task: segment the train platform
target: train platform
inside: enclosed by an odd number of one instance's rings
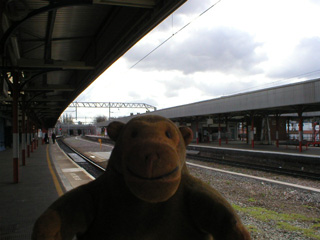
[[[65,192],[73,188],[92,180],[93,178],[75,163],[68,158],[60,149],[57,144],[48,144],[40,145],[30,154],[30,158],[26,158],[26,166],[21,166],[21,155],[19,159],[19,183],[13,183],[13,164],[12,149],[8,149],[0,152],[0,189],[1,194],[0,201],[0,240],[6,240],[31,239],[32,228],[36,220],[49,205]]]
[[[40,145],[26,160],[26,166],[21,166],[21,155],[19,159],[19,183],[13,183],[13,170],[12,149],[10,149],[0,152],[0,187],[1,191],[0,204],[0,240],[30,239],[33,225],[35,221],[46,208],[54,201],[65,192],[94,179],[74,162],[60,149],[58,144],[51,144]],[[273,145],[256,145],[253,150],[250,144],[242,142],[235,142],[231,141],[227,144],[223,143],[219,146],[218,142],[205,143],[201,143],[195,146],[213,147],[231,149],[241,149],[244,151],[271,152],[275,152],[286,155],[315,156],[320,158],[320,147],[309,147],[301,153],[295,147],[291,146],[287,147],[282,145],[278,148]],[[94,156],[96,161],[105,162],[110,155],[112,148],[109,144],[105,144],[86,140],[79,137],[72,137],[66,139],[68,143],[80,149],[82,153]],[[98,137],[93,137],[96,141]]]
[[[275,153],[291,155],[304,156],[315,156],[320,158],[320,147],[315,146],[303,146],[302,151],[303,152],[299,152],[299,147],[294,145],[292,145],[280,144],[278,148],[275,144],[262,144],[256,143],[253,148],[252,145],[247,143],[243,141],[230,141],[227,143],[223,142],[220,146],[217,140],[212,142],[202,142],[198,144],[193,143],[189,144],[195,146],[212,147],[222,149],[238,150],[262,152],[271,153]]]
[[[201,142],[197,144],[194,142],[187,147],[187,158],[208,161],[213,161],[217,163],[226,163],[232,165],[258,169],[266,168],[270,171],[295,174],[296,176],[313,178],[314,179],[319,179],[320,175],[320,169],[319,165],[320,157],[320,148],[311,146],[305,147],[301,153],[296,146],[288,145],[280,145],[278,146],[270,144],[263,144],[256,142],[253,149],[252,144],[249,144],[245,141],[230,141],[227,143],[222,140],[220,146],[218,141],[213,141],[211,142]],[[89,135],[83,137],[92,141],[99,142],[112,143],[108,137],[88,136]]]
[[[275,144],[267,144],[255,143],[254,147],[252,147],[251,143],[246,143],[246,141],[229,140],[227,144],[224,140],[221,143],[221,146],[217,140],[216,141],[206,142],[201,142],[197,144],[193,141],[189,146],[209,147],[223,149],[237,150],[250,151],[262,152],[271,153],[275,153],[302,156],[311,156],[320,157],[320,147],[316,146],[303,146],[302,151],[303,152],[299,152],[299,147],[294,145],[287,145],[281,142],[278,148]],[[90,139],[93,141],[97,141],[102,138],[103,142],[108,142],[109,138],[104,136],[90,135],[86,135],[86,139]]]

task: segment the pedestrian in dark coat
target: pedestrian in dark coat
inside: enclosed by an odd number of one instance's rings
[[[56,137],[55,133],[52,133],[52,139],[54,145],[55,143]]]
[[[49,144],[49,142],[48,133],[45,133],[45,139],[44,137],[45,144]]]

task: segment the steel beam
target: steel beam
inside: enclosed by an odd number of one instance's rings
[[[276,147],[279,148],[279,126],[280,114],[276,114],[275,116],[276,120]]]
[[[19,59],[18,62],[18,66],[16,66],[20,69],[51,69],[72,70],[92,70],[96,67],[92,66],[88,66],[84,63],[86,62],[78,61],[71,61],[53,60],[49,63],[47,62],[43,59]]]
[[[197,117],[196,120],[196,143],[199,144],[199,122]]]
[[[64,85],[60,84],[54,85],[50,84],[52,85],[42,86],[38,86],[28,87],[23,90],[24,92],[41,91],[74,91],[75,89],[75,87],[70,85]]]
[[[18,116],[18,106],[19,90],[18,73],[14,71],[13,76],[13,96],[12,111],[13,121],[12,125],[13,139],[13,182],[18,184],[19,180],[19,137]]]
[[[27,125],[26,129],[27,133],[27,156],[29,159],[30,155],[30,136],[31,138],[30,133],[30,123],[29,114],[27,120]]]
[[[62,0],[60,1],[30,12],[26,17],[19,21],[14,22],[6,31],[0,41],[0,54],[6,53],[5,52],[5,51],[8,40],[12,35],[16,29],[26,21],[31,18],[35,16],[61,8],[66,7],[81,5],[90,5],[92,4],[92,0]]]
[[[147,110],[152,109],[156,110],[156,107],[152,106],[148,104],[142,103],[133,103],[115,102],[73,102],[68,106],[71,107],[77,107],[96,108],[146,108]]]
[[[302,152],[302,148],[303,134],[303,119],[302,115],[303,111],[301,110],[298,111],[299,123],[299,152]]]
[[[254,113],[252,113],[251,116],[251,145],[253,149],[254,147]]]
[[[221,146],[221,127],[220,114],[218,117],[218,138],[219,146]]]
[[[21,123],[22,139],[21,143],[22,147],[22,165],[25,166],[26,164],[25,158],[26,156],[25,157],[26,151],[26,137],[25,120],[25,109],[23,105],[22,110],[22,118]]]
[[[228,122],[228,118],[226,115],[225,119],[226,129],[226,139],[225,143],[228,144],[229,130]]]
[[[132,7],[148,8],[152,8],[156,5],[156,1],[154,0],[93,0],[93,3],[96,4],[104,4],[121,6]]]

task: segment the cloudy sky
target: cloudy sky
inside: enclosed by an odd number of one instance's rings
[[[127,102],[146,103],[161,109],[238,93],[260,89],[320,77],[320,27],[320,0],[231,0],[188,0],[187,2],[139,42],[89,86],[76,100],[84,102]],[[108,115],[109,109],[101,109],[95,110],[78,108],[78,117],[84,122],[83,116],[89,118],[99,115]],[[145,109],[111,109],[111,117],[123,116],[133,112],[145,112]],[[67,113],[75,116],[74,109],[67,109]]]

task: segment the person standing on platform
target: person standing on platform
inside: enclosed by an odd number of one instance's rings
[[[55,144],[56,137],[55,133],[52,133],[51,137],[52,137],[53,144]]]
[[[44,138],[45,144],[48,144],[49,142],[48,133],[45,133],[45,137]]]

